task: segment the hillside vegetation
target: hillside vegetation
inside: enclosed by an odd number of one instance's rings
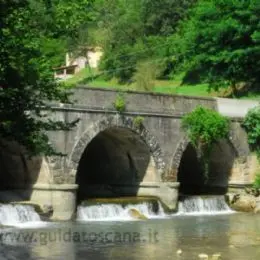
[[[0,37],[0,139],[17,142],[27,149],[32,155],[43,154],[51,155],[57,153],[49,142],[46,132],[52,130],[69,130],[76,122],[65,123],[48,119],[42,110],[50,111],[49,102],[69,102],[68,88],[81,84],[94,87],[112,87],[118,89],[132,89],[140,91],[150,91],[205,96],[210,95],[232,97],[259,98],[260,58],[260,4],[259,0],[131,0],[4,0],[0,0],[1,20]],[[57,67],[65,64],[65,53],[69,52],[76,56],[86,55],[88,45],[102,47],[104,54],[97,70],[85,69],[66,82],[59,82],[54,79],[53,67]]]
[[[109,87],[171,93],[195,95],[214,95],[232,97],[240,97],[259,98],[260,56],[260,6],[259,1],[255,0],[242,1],[238,0],[186,0],[182,1],[174,0],[155,1],[151,0],[134,0],[130,1],[120,0],[95,0],[92,5],[93,18],[82,32],[82,45],[78,46],[79,50],[85,44],[100,46],[105,50],[98,71],[91,72],[87,69],[81,72],[66,84],[71,85],[81,83],[94,87]]]

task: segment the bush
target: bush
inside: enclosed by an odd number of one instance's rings
[[[248,142],[252,149],[257,153],[258,157],[260,157],[260,106],[259,106],[249,110],[242,124],[246,131],[248,136]]]
[[[119,93],[116,98],[115,102],[113,104],[115,109],[120,113],[124,112],[126,108],[126,105],[124,97],[122,93]]]
[[[155,86],[155,81],[158,76],[160,76],[161,73],[163,68],[159,64],[148,62],[142,62],[138,64],[137,65],[137,70],[134,75],[133,78],[134,82],[135,80],[136,89],[139,90],[149,91],[153,91],[153,90]]]
[[[214,144],[218,142],[219,140],[224,138],[228,138],[229,130],[229,119],[219,114],[218,112],[211,109],[205,108],[199,105],[197,108],[183,117],[182,122],[182,127],[187,133],[189,139],[190,139],[191,143],[196,149],[199,153],[199,157],[204,166],[205,176],[207,178],[209,170],[209,165],[210,153]]]
[[[145,119],[141,116],[136,116],[133,121],[135,127],[139,128],[142,124],[144,120]]]
[[[202,144],[208,145],[210,146],[218,141],[223,138],[227,138],[229,131],[229,121],[226,117],[222,116],[217,112],[213,110],[199,106],[195,110],[183,117],[182,121],[182,125],[183,129],[187,131],[188,136],[194,146],[197,147]]]

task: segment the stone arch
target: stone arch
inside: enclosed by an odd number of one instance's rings
[[[177,171],[179,167],[182,156],[188,145],[190,141],[189,140],[187,136],[185,136],[178,144],[173,157],[172,159],[171,166],[171,170],[174,169],[174,171]],[[177,178],[177,172],[175,177]]]
[[[250,153],[249,148],[247,144],[247,140],[246,135],[242,128],[241,128],[240,124],[233,124],[231,127],[227,141],[231,146],[234,149],[236,157],[241,158],[245,158]],[[181,159],[183,154],[190,142],[188,137],[186,134],[177,145],[177,147],[173,156],[168,173],[172,175],[171,177],[167,177],[169,178],[177,180],[177,172],[180,165]],[[243,137],[240,136],[243,135]]]
[[[133,121],[131,117],[124,116],[117,114],[113,116],[108,116],[99,121],[95,123],[84,132],[75,144],[74,148],[73,148],[68,160],[67,166],[69,170],[69,174],[75,176],[79,162],[84,151],[87,146],[94,137],[101,132],[109,128],[114,127],[120,127],[129,129],[140,136],[140,137],[147,145],[154,160],[155,164],[157,170],[159,175],[159,179],[161,179],[161,176],[164,171],[165,164],[163,158],[161,149],[159,144],[155,137],[145,128],[143,124],[136,126]]]

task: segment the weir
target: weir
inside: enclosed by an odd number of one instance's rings
[[[40,216],[35,211],[35,210],[32,206],[26,205],[20,205],[4,204],[0,204],[0,225],[12,226],[16,226],[21,224],[30,223],[41,222]]]
[[[226,214],[233,213],[233,212],[229,207],[225,201],[225,200],[224,196],[187,196],[189,197],[184,197],[179,201],[178,214],[179,215],[207,215]]]
[[[168,218],[183,215],[181,216],[192,215],[208,215],[229,214],[233,213],[233,212],[226,203],[224,196],[187,196],[182,198],[178,203],[178,209],[177,213],[166,213],[163,208],[162,204],[158,200],[154,206],[154,202],[145,202],[133,204],[131,203],[127,204],[113,203],[115,202],[109,203],[109,199],[106,203],[98,203],[95,205],[78,206],[77,215],[77,220],[82,221],[121,221],[132,220],[134,219],[129,212],[133,209],[137,211],[149,219],[162,218]]]
[[[166,216],[160,203],[158,203],[158,208],[155,212],[153,205],[148,202],[144,202],[137,204],[129,204],[125,206],[118,204],[103,204],[88,206],[78,206],[77,220],[84,221],[120,221],[133,220],[133,217],[131,215],[131,210],[134,210],[139,213],[143,215],[149,219],[154,218],[161,218]]]
[[[93,202],[86,201],[85,205],[79,205],[77,208],[76,221],[85,221],[89,222],[96,221],[127,221],[151,219],[155,219],[172,218],[177,216],[200,215],[208,215],[229,214],[234,213],[228,206],[225,201],[224,196],[187,196],[180,199],[178,203],[178,211],[175,213],[169,213],[165,212],[162,204],[158,200],[152,199],[154,200],[147,199],[147,200],[133,203],[134,198],[131,198],[127,204],[127,198],[119,198],[117,204],[114,199],[106,199],[106,202]],[[32,227],[36,225],[41,226],[48,223],[42,221],[39,215],[35,210],[33,206],[25,205],[1,204],[0,207],[0,225],[9,226]]]

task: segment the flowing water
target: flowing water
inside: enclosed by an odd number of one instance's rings
[[[24,225],[22,224],[30,223],[34,223],[41,222],[40,216],[36,213],[33,207],[29,205],[20,205],[4,204],[0,204],[0,225],[15,226]]]
[[[222,260],[260,260],[260,223],[258,214],[240,213],[233,214],[226,205],[222,197],[210,198],[191,197],[181,201],[179,207],[179,213],[168,216],[162,216],[159,209],[156,214],[152,212],[150,206],[144,203],[124,206],[118,205],[94,205],[90,208],[80,207],[78,213],[79,221],[52,223],[45,227],[33,228],[0,228],[0,260],[5,259],[61,260],[65,259],[74,260],[92,259],[97,260],[109,259],[140,260],[174,259],[189,260],[198,259],[198,254],[203,253],[210,255],[217,253],[222,254]],[[126,211],[134,208],[153,219],[144,221],[132,221]],[[182,256],[177,256],[176,251],[182,249]],[[129,221],[123,221],[126,217]]]
[[[162,206],[160,202],[157,202],[158,204],[155,211],[152,203],[146,202],[135,204],[129,204],[125,206],[120,204],[109,203],[86,206],[79,206],[77,212],[77,219],[81,221],[128,221],[133,219],[129,213],[131,209],[134,209],[145,216],[149,219],[160,218],[168,218],[177,215],[206,215],[227,214],[234,213],[228,206],[225,201],[224,196],[209,196],[205,197],[197,196],[184,197],[179,203],[178,208],[178,212],[173,214],[165,214]]]
[[[189,197],[184,197],[179,203],[178,214],[181,215],[209,215],[224,214],[228,214],[233,212],[226,203],[224,197],[225,196],[207,196],[203,197],[199,196],[191,196]]]
[[[129,212],[133,209],[137,210],[139,212],[148,218],[161,218],[166,216],[160,203],[158,203],[158,208],[157,212],[153,212],[153,205],[148,202],[145,202],[137,204],[129,204],[125,206],[118,204],[103,204],[87,206],[83,207],[84,206],[78,206],[78,212],[77,219],[83,221],[113,221],[120,220],[122,221],[127,220],[131,220],[132,218]]]

